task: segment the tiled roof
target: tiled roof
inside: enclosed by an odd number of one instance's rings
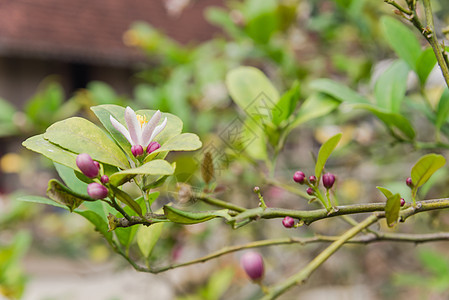
[[[204,20],[204,7],[211,5],[219,5],[223,0],[193,0],[178,17],[170,17],[164,4],[164,0],[0,0],[0,55],[38,57],[103,64],[127,64],[141,60],[142,56],[139,52],[124,45],[122,37],[124,33],[134,21],[145,21],[160,29],[173,38],[183,43],[194,41],[201,41],[211,37],[215,29]]]

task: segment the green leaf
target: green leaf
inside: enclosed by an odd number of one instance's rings
[[[125,108],[115,105],[100,105],[98,106],[91,107],[92,110],[103,125],[126,153],[129,157],[133,157],[131,150],[131,146],[124,136],[111,125],[110,118],[111,115],[122,124],[126,127],[126,123],[124,117]],[[170,139],[178,135],[182,132],[183,124],[181,120],[174,115],[167,113],[162,113],[162,119],[167,118],[167,124],[163,131],[154,139],[162,145]],[[154,110],[140,110],[135,113],[144,116],[149,121],[156,111]]]
[[[266,0],[262,1],[256,0],[249,0],[244,2],[245,4],[243,11],[246,22],[245,30],[249,37],[250,37],[259,43],[265,44],[269,43],[270,38],[275,31],[277,30],[279,23],[277,12],[277,5],[276,0]]]
[[[88,153],[94,160],[122,168],[122,169],[129,168],[128,160],[123,152],[101,129],[91,122],[85,119],[77,117],[74,117],[57,122],[50,126],[44,134],[44,138],[61,147],[76,153]]]
[[[310,84],[310,88],[333,97],[334,98],[342,102],[351,103],[368,103],[369,101],[365,98],[345,85],[330,79],[325,79],[321,79],[313,80]]]
[[[376,188],[382,192],[383,194],[387,199],[393,196],[393,193],[389,190],[385,188],[377,186]]]
[[[146,163],[139,167],[135,168],[129,169],[115,173],[110,176],[110,184],[115,186],[119,186],[128,181],[137,175],[171,175],[175,172],[173,168],[167,161],[156,159],[158,160],[153,160]]]
[[[418,254],[420,261],[425,268],[432,272],[435,276],[440,277],[447,277],[449,274],[449,263],[447,258],[441,253],[436,252],[432,250],[421,249]]]
[[[246,67],[239,67],[229,72],[226,77],[226,84],[229,92],[233,100],[239,107],[250,115],[257,113],[260,113],[260,106],[262,105],[266,108],[272,109],[279,101],[279,93],[262,71],[259,70],[253,67]]]
[[[76,165],[76,159],[77,155],[73,153],[63,149],[56,145],[55,145],[44,139],[44,135],[43,134],[37,135],[29,138],[21,144],[30,150],[41,154],[53,161],[60,164],[64,165],[75,170],[79,168]]]
[[[412,181],[415,189],[419,188],[422,185],[427,182],[427,181],[433,174],[435,172],[439,169],[444,166],[446,162],[445,158],[441,155],[437,154],[428,154],[421,157],[416,164],[412,167],[411,174]]]
[[[56,163],[54,163],[55,168],[61,178],[67,186],[67,187],[73,191],[86,197],[88,197],[87,190],[87,184],[79,179],[78,178],[75,174],[75,171],[72,169],[63,165]]]
[[[173,137],[169,140],[162,144],[160,148],[151,153],[153,154],[167,151],[193,151],[201,148],[202,144],[199,138],[196,134],[190,133],[184,133]]]
[[[146,226],[140,225],[137,234],[137,243],[140,250],[144,257],[148,258],[150,256],[153,249],[160,237],[164,225],[164,222],[156,223],[150,226]]]
[[[391,228],[397,221],[399,217],[400,205],[400,198],[401,198],[399,194],[394,194],[387,198],[387,202],[385,207],[385,211],[387,224]]]
[[[448,117],[449,113],[449,89],[446,88],[443,92],[440,98],[437,109],[436,114],[435,126],[439,131],[443,125],[446,121]]]
[[[420,44],[413,31],[399,21],[391,17],[383,16],[380,21],[382,29],[386,39],[390,45],[399,57],[403,59],[413,70],[417,70],[417,62],[422,53]]]
[[[407,77],[409,72],[409,68],[407,64],[400,60],[395,62],[380,76],[376,82],[374,90],[378,106],[384,109],[389,112],[398,113],[401,107],[401,103],[405,96],[407,85]]]
[[[409,120],[400,114],[388,112],[380,108],[375,107],[371,105],[358,104],[353,106],[354,108],[358,108],[370,111],[373,114],[381,120],[392,132],[394,128],[398,129],[401,132],[409,139],[414,139],[415,135],[415,132]]]
[[[236,149],[243,150],[252,158],[258,160],[268,160],[267,147],[267,141],[266,136],[263,129],[258,122],[254,119],[248,118],[244,123],[242,131],[238,141],[238,145],[235,145]]]
[[[142,216],[142,210],[139,204],[130,196],[125,192],[118,188],[112,185],[110,185],[113,191],[115,196],[122,202],[127,205],[135,212],[140,216]]]
[[[316,93],[307,98],[301,106],[297,115],[293,122],[289,126],[290,130],[304,123],[313,119],[321,117],[329,114],[339,106],[340,103],[341,102],[333,98],[324,94]]]
[[[338,133],[326,141],[321,147],[318,154],[315,169],[315,175],[317,179],[318,181],[324,168],[326,162],[335,148],[339,142],[343,134],[339,133]]]
[[[300,99],[300,85],[298,81],[295,81],[292,86],[288,91],[283,94],[276,106],[275,110],[272,111],[273,123],[276,125],[280,125],[282,121],[288,119],[295,109],[296,105]]]
[[[429,47],[423,51],[422,52],[417,61],[417,63],[416,72],[419,78],[420,82],[423,87],[426,82],[428,77],[437,62],[436,57],[431,47]]]
[[[235,274],[234,270],[230,267],[226,267],[214,273],[210,278],[208,282],[205,290],[207,295],[206,294],[208,300],[218,300],[223,299],[223,295],[229,288],[233,280]]]
[[[12,123],[13,121],[14,115],[16,112],[17,111],[13,105],[12,105],[7,101],[1,98],[0,99],[0,123],[6,122],[7,123]]]
[[[82,216],[92,223],[95,227],[95,229],[103,235],[110,244],[112,243],[112,232],[109,232],[108,224],[102,219],[99,215],[92,211],[76,211],[74,212]]]
[[[24,195],[26,196],[21,196],[17,198],[17,200],[22,201],[36,203],[50,205],[57,207],[63,208],[67,210],[69,210],[69,208],[67,206],[54,201],[54,200],[49,199],[44,197],[31,195]]]
[[[202,212],[189,212],[177,209],[171,206],[164,206],[163,208],[165,216],[171,221],[175,223],[184,224],[195,224],[205,222],[212,219],[219,217],[226,218],[224,219],[229,219],[228,209],[214,211]]]
[[[75,192],[66,187],[61,183],[57,180],[53,179],[49,181],[47,191],[47,196],[51,199],[61,204],[67,205],[71,212],[79,206],[84,201],[97,201],[89,197]]]

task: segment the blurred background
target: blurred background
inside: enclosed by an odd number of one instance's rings
[[[179,116],[184,121],[184,131],[196,132],[205,144],[211,143],[220,149],[225,146],[219,135],[241,113],[232,102],[225,85],[226,73],[239,65],[250,65],[261,69],[283,93],[296,79],[300,82],[302,100],[312,93],[308,84],[318,78],[332,78],[370,97],[380,70],[396,56],[388,45],[379,21],[385,15],[395,16],[391,7],[379,0],[234,0],[71,0],[0,0],[0,295],[8,299],[259,299],[260,290],[248,281],[239,266],[240,253],[234,253],[213,261],[156,275],[138,273],[109,249],[106,243],[87,221],[74,214],[51,207],[17,201],[17,197],[24,194],[45,195],[48,180],[57,176],[50,161],[23,148],[20,143],[30,136],[41,133],[54,122],[72,116],[79,115],[98,123],[89,108],[94,105],[112,104],[165,111]],[[339,196],[341,204],[382,201],[374,186],[383,185],[409,196],[409,191],[403,183],[414,161],[420,156],[408,145],[390,143],[387,130],[373,117],[340,109],[305,124],[291,134],[281,155],[275,175],[278,180],[290,183],[292,174],[298,169],[311,173],[314,166],[310,152],[317,152],[321,143],[338,131],[345,136],[336,158],[328,165],[339,177]],[[449,256],[445,242],[428,245],[385,243],[346,246],[319,269],[305,285],[286,294],[283,299],[447,299],[449,284]],[[337,234],[346,228],[344,222],[328,220],[295,230],[285,230],[279,220],[265,221],[233,231],[220,221],[184,227],[174,225],[164,234],[154,253],[154,263],[160,264],[159,259],[182,261],[195,258],[222,247],[270,237],[309,236],[314,233]],[[258,168],[242,158],[234,157],[224,165],[216,166],[216,183],[225,190],[219,197],[250,207],[256,205],[257,200],[250,190],[260,184],[270,206],[310,209],[307,201],[272,185],[263,185]],[[294,245],[260,249],[266,258],[267,282],[272,283],[298,270],[320,252],[326,245]],[[161,190],[165,201],[171,201],[178,182],[187,182],[195,187],[199,178],[198,159],[191,155],[175,154],[170,159],[177,162],[176,176]],[[436,212],[418,217],[399,227],[404,232],[431,232],[449,229],[449,217]],[[422,195],[428,198],[447,195],[447,170],[442,170],[432,186]],[[449,2],[442,0],[433,2],[437,28],[448,25]],[[430,99],[441,97],[444,87],[437,71],[426,87]],[[429,133],[429,124],[406,107],[424,137]],[[414,78],[409,79],[406,96],[412,98],[421,92]]]

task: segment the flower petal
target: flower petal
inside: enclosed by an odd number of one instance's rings
[[[165,127],[167,123],[167,118],[165,118],[161,125],[157,126],[154,130],[151,136],[150,141],[152,141]]]
[[[141,145],[141,127],[140,123],[137,118],[136,114],[133,109],[128,106],[125,110],[125,119],[128,129],[128,131],[132,141],[131,145]]]
[[[115,129],[119,131],[130,143],[131,145],[132,143],[132,141],[130,135],[128,131],[125,127],[124,125],[123,125],[118,121],[111,115],[110,114],[110,119],[111,123]]]
[[[152,134],[156,126],[159,122],[162,116],[161,112],[158,110],[152,117],[148,123],[143,127],[142,136],[142,146],[147,147],[151,140]]]

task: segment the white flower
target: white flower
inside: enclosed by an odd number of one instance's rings
[[[128,106],[125,110],[125,121],[128,129],[127,129],[111,115],[110,120],[115,129],[117,129],[129,142],[132,146],[136,145],[140,145],[145,149],[151,141],[164,129],[167,123],[167,117],[159,126],[158,124],[162,116],[161,112],[158,110],[152,117],[148,122],[145,116],[138,115]]]

